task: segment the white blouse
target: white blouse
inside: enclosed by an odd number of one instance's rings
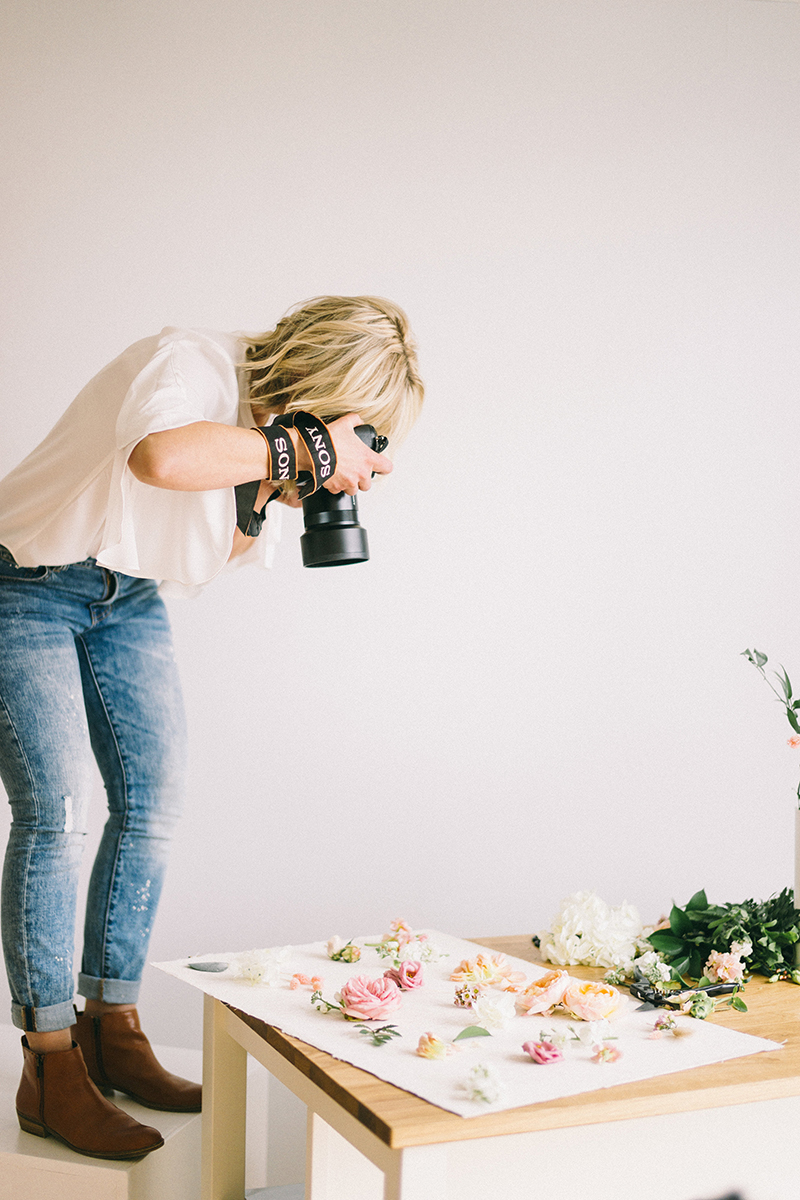
[[[235,334],[167,327],[158,335],[134,343],[87,384],[41,444],[0,482],[0,544],[7,547],[21,566],[62,565],[94,557],[101,566],[132,576],[171,582],[194,590],[221,572],[228,563],[236,522],[234,488],[187,492],[155,487],[138,481],[127,464],[133,448],[148,434],[207,420],[250,429],[254,424],[237,366],[243,347]],[[280,527],[279,505],[269,505],[267,525],[246,552],[231,561],[231,567],[252,563],[270,566]]]

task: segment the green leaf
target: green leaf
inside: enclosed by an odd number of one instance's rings
[[[796,733],[800,734],[800,725],[798,722],[798,718],[793,709],[787,708],[786,712],[787,718],[791,726],[795,731]]]
[[[669,930],[658,930],[651,933],[648,939],[655,949],[670,956],[674,956],[684,952],[685,948],[685,944],[683,940],[674,936]]]
[[[738,996],[734,995],[731,1000],[731,1006],[736,1010],[742,1012],[746,1012],[748,1011],[746,1003]]]
[[[680,938],[689,931],[691,927],[691,923],[689,919],[674,903],[670,912],[669,923],[671,932]]]
[[[460,1032],[453,1040],[454,1041],[462,1040],[476,1037],[491,1036],[488,1030],[479,1026],[469,1026]]]
[[[695,949],[690,956],[689,974],[693,978],[699,978],[703,972],[704,967],[704,963],[708,956],[708,948],[706,947],[701,954],[700,949]]]
[[[680,977],[681,983],[684,976],[688,974],[690,962],[689,955],[676,959],[671,963],[672,969],[676,976]]]
[[[787,704],[791,702],[792,698],[792,687],[785,669],[782,667],[781,669],[783,673],[782,676],[779,672],[775,672],[776,677],[780,683],[786,699]]]
[[[709,906],[705,891],[701,889],[693,895],[686,905],[686,911],[694,910],[707,909]]]

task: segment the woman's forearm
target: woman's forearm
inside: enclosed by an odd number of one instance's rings
[[[133,450],[129,459],[129,467],[138,480],[149,485],[172,490],[201,491],[225,488],[265,477],[267,470],[267,446],[258,431],[212,422],[198,422],[192,424],[147,435]]]

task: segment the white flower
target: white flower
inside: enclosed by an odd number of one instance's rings
[[[747,958],[752,954],[753,950],[752,944],[747,940],[741,943],[737,942],[732,943],[730,947],[730,953],[738,956],[741,958]]]
[[[643,929],[638,910],[626,903],[613,908],[592,892],[577,892],[564,900],[552,923],[552,928],[540,934],[541,951],[544,958],[558,965],[583,965],[615,967],[635,958],[636,942]]]
[[[397,957],[400,962],[408,960],[433,963],[437,962],[442,955],[441,949],[426,938],[414,938],[399,947]]]
[[[611,1025],[607,1018],[596,1021],[582,1023],[577,1027],[569,1026],[572,1036],[572,1040],[578,1040],[583,1044],[589,1046],[600,1044],[609,1038],[611,1034]]]
[[[338,935],[334,935],[326,944],[326,950],[328,957],[332,959],[344,946],[345,944],[344,940]]]
[[[496,1102],[501,1096],[503,1090],[501,1081],[489,1068],[482,1064],[477,1064],[469,1073],[464,1085],[467,1091],[470,1100],[490,1104]]]
[[[240,953],[236,960],[236,977],[247,980],[253,984],[260,984],[266,986],[272,986],[280,982],[284,972],[283,965],[292,950],[292,946],[286,946],[267,949],[253,950]]]
[[[506,992],[486,991],[480,994],[472,1004],[472,1013],[477,1019],[477,1023],[491,1032],[505,1028],[516,1015],[516,1005],[514,995]]]

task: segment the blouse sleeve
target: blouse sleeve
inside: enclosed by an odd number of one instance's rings
[[[202,421],[213,421],[236,426],[240,421],[239,389],[234,359],[217,340],[195,331],[167,329],[163,332],[155,353],[131,384],[120,409],[116,427],[116,445],[102,545],[96,557],[99,564],[129,575],[165,580],[192,587],[207,582],[225,567],[231,550],[235,525],[235,504],[233,488],[184,493],[139,482],[127,464],[132,450],[146,435]]]

